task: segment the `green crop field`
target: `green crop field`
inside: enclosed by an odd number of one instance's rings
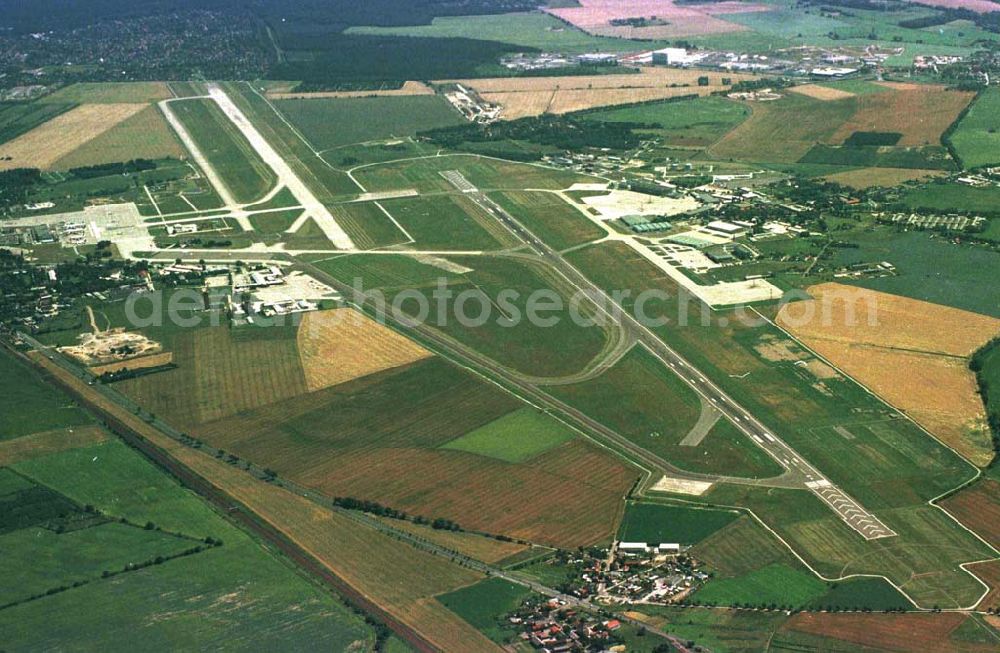
[[[950,137],[951,143],[965,168],[971,168],[1000,163],[1000,88],[990,87],[981,91],[979,95]]]
[[[752,114],[749,105],[720,97],[706,97],[682,101],[647,103],[629,107],[584,113],[580,116],[587,120],[610,122],[630,122],[657,126],[651,131],[664,139],[667,144],[686,146],[707,146],[717,141]]]
[[[4,632],[4,645],[12,650],[35,650],[65,647],[67,642],[82,642],[106,650],[132,647],[139,636],[148,649],[187,648],[319,646],[340,651],[374,639],[371,629],[337,600],[296,573],[287,563],[275,557],[125,445],[116,442],[39,457],[17,464],[18,471],[110,517],[124,517],[136,523],[154,522],[163,532],[113,522],[55,535],[35,527],[5,535],[5,579],[18,578],[27,588],[67,586],[78,580],[85,584],[0,610],[0,632]],[[187,550],[208,535],[223,542],[221,546],[206,546],[191,555],[167,558],[177,553],[175,541]],[[161,555],[167,560],[131,571],[121,571],[128,562],[140,563]],[[32,559],[31,570],[6,569],[18,560]],[[120,572],[104,579],[102,571]]]
[[[1000,254],[992,250],[954,244],[944,237],[918,232],[898,232],[886,230],[852,232],[845,240],[858,244],[858,248],[840,248],[835,253],[834,264],[845,265],[861,261],[888,261],[897,267],[898,276],[877,278],[845,279],[846,283],[955,307],[1000,318],[1000,303],[990,283],[1000,272]],[[911,195],[906,201],[916,203],[924,203]]]
[[[213,101],[204,99],[189,99],[171,103],[170,107],[221,178],[237,201],[249,203],[260,198],[276,183],[275,174],[260,158],[251,145]]]
[[[780,474],[781,470],[763,451],[735,429],[709,434],[697,447],[678,444],[697,422],[700,410],[700,399],[685,383],[645,349],[637,347],[598,377],[580,383],[551,387],[550,393],[610,427],[633,442],[681,468],[702,472],[764,477]]]
[[[172,94],[167,84],[163,82],[114,82],[110,83],[96,82],[80,82],[63,88],[50,95],[44,97],[41,101],[48,103],[70,102],[79,103],[95,103],[100,104],[152,102],[170,98]]]
[[[68,397],[30,374],[24,365],[7,354],[3,352],[0,356],[0,441],[34,433],[90,424],[91,420],[87,414],[76,406]]]
[[[443,445],[444,449],[462,451],[495,458],[509,462],[522,462],[532,458],[576,437],[573,431],[554,419],[532,408],[525,407],[508,414]]]
[[[350,27],[346,33],[351,34],[386,35],[441,38],[465,38],[503,42],[547,52],[575,53],[594,52],[640,51],[665,46],[666,42],[654,42],[592,36],[567,24],[548,14],[533,12],[483,16],[436,17],[430,25],[380,27],[370,26]]]
[[[76,106],[75,104],[69,102],[57,103],[46,103],[0,102],[0,143],[5,143],[27,132]]]
[[[491,193],[490,197],[548,245],[560,250],[580,245],[601,238],[605,232],[582,213],[556,194],[530,191],[508,191],[501,193]]]
[[[514,639],[515,631],[509,629],[503,619],[506,614],[514,610],[532,594],[531,590],[499,578],[491,578],[461,589],[436,597],[438,601],[496,642],[503,643]]]
[[[273,105],[299,130],[315,149],[323,151],[356,143],[413,136],[420,131],[461,124],[466,121],[441,95],[416,95],[412,96],[355,98],[319,98],[276,100]]]
[[[882,578],[856,578],[833,583],[826,593],[813,599],[811,606],[818,609],[864,609],[876,611],[910,608],[910,602],[903,596],[890,584]]]
[[[414,240],[417,248],[435,250],[490,250],[515,244],[499,222],[470,200],[460,195],[441,196],[400,198],[381,201],[382,205]]]
[[[824,594],[827,589],[825,583],[813,575],[792,568],[782,564],[773,564],[739,578],[712,580],[694,594],[693,599],[710,604],[728,606],[746,605],[763,606],[774,604],[796,608],[803,607]]]
[[[696,544],[731,523],[738,518],[738,514],[731,512],[652,503],[629,502],[618,534],[618,540],[654,544],[666,542],[687,545]]]

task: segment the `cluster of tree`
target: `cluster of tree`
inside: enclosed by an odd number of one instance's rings
[[[417,135],[443,147],[458,148],[465,143],[492,142],[509,140],[522,141],[569,150],[581,150],[591,148],[605,148],[620,150],[635,148],[642,142],[642,136],[635,130],[652,128],[647,124],[622,122],[605,122],[581,120],[570,117],[546,115],[510,121],[503,121],[487,125],[469,124],[440,128],[423,132]]]
[[[148,170],[152,170],[157,168],[157,164],[155,161],[139,158],[124,162],[110,163],[81,167],[73,168],[68,171],[71,175],[78,179],[89,179],[119,174],[135,173]]]
[[[993,339],[977,351],[970,359],[969,368],[976,376],[979,393],[987,410],[987,422],[991,433],[993,448],[996,455],[991,463],[991,467],[997,465],[1000,457],[1000,401],[992,397],[990,393],[996,391],[995,387],[991,389],[989,382],[990,375],[986,369],[987,362],[994,355],[1000,357],[997,352],[1000,348],[1000,336]]]
[[[793,81],[786,78],[766,78],[762,79],[741,80],[733,84],[729,90],[717,92],[717,94],[724,94],[736,92],[751,92],[766,89],[778,89],[793,85]]]
[[[39,170],[34,168],[18,168],[0,172],[0,212],[14,206],[25,203],[33,187],[42,182]]]

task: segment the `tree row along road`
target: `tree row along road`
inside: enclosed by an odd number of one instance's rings
[[[186,466],[142,435],[141,431],[148,428],[188,446],[191,442],[185,436],[154,416],[142,418],[135,414],[142,410],[129,399],[109,386],[93,382],[93,376],[26,334],[18,334],[42,356],[38,360],[25,356],[7,343],[3,343],[12,353],[37,370],[45,379],[76,398],[114,433],[243,528],[276,547],[304,571],[335,590],[361,609],[375,616],[419,651],[438,651],[436,647],[412,628],[401,622],[348,583],[247,506],[216,486],[208,479]],[[290,480],[270,481],[264,469],[249,462],[245,471],[262,482],[272,482],[321,506],[349,518],[364,528],[370,528],[434,555],[441,556],[486,575],[501,578],[572,606],[592,612],[604,611],[605,607],[561,592],[529,578],[492,566],[377,519],[363,512],[332,506],[328,497]],[[650,633],[669,640],[680,653],[688,653],[685,641],[634,618],[617,613],[616,618],[644,628]],[[211,457],[222,451],[202,443],[198,453]]]

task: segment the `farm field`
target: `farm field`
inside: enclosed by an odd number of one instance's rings
[[[750,77],[739,73],[711,74],[701,71],[666,68],[642,68],[639,74],[617,74],[586,76],[513,77],[457,80],[462,84],[478,90],[486,100],[503,105],[502,118],[511,120],[546,113],[561,114],[596,108],[652,101],[691,95],[705,96],[729,87],[722,83],[724,77],[736,82]],[[710,83],[705,87],[698,84],[698,77],[708,77]]]
[[[5,577],[19,580],[12,588],[45,590],[79,581],[79,586],[0,610],[0,626],[5,634],[5,644],[17,649],[54,647],[78,637],[111,649],[127,645],[138,633],[150,647],[184,646],[199,647],[253,640],[258,645],[312,641],[338,647],[373,639],[371,631],[338,601],[305,580],[243,533],[224,521],[206,505],[117,440],[52,454],[43,453],[15,464],[16,471],[70,497],[75,506],[91,505],[109,518],[125,518],[138,526],[100,520],[86,528],[86,521],[60,535],[36,526],[3,535],[5,546]],[[128,564],[154,559],[159,554],[164,562],[102,578],[103,571],[118,572]],[[220,546],[205,546],[201,540],[208,535],[224,543]],[[219,601],[232,601],[226,612],[212,609]],[[201,544],[201,551],[180,557],[176,555]],[[164,531],[142,528],[149,521]],[[57,623],[50,620],[54,610],[61,616]],[[24,564],[25,555],[33,560],[31,565]],[[211,612],[213,619],[200,617]]]
[[[152,159],[183,158],[186,153],[176,136],[170,128],[157,107],[149,106],[73,151],[53,163],[55,169],[64,170],[79,167],[126,161],[139,158]]]
[[[1000,332],[1000,320],[990,317],[897,296],[835,284],[825,284],[807,289],[814,300],[785,305],[777,317],[777,323],[826,359],[910,416],[936,436],[979,466],[986,466],[993,458],[993,449],[984,411],[968,361],[970,355]]]
[[[591,221],[586,216],[557,194],[533,191],[509,191],[498,193],[491,193],[490,197],[548,245],[560,250],[580,245],[601,238],[605,232]]]
[[[0,102],[0,144],[10,141],[56,117],[61,114],[72,109],[78,105],[71,103],[42,103]]]
[[[27,373],[27,369],[23,364],[4,352],[0,354],[0,442],[36,433],[67,430],[92,424],[91,418],[65,395],[59,392],[36,377]]]
[[[942,506],[952,514],[961,522],[985,539],[993,546],[1000,548],[1000,482],[987,478],[948,497],[942,501]]]
[[[29,167],[48,169],[65,156],[146,108],[145,104],[121,103],[104,105],[90,104],[81,105],[59,114],[0,146],[0,170]]]
[[[312,91],[298,92],[293,90],[297,82],[271,82],[265,90],[267,98],[273,100],[335,98],[384,97],[393,97],[423,95],[434,95],[434,90],[424,82],[412,81],[406,81],[398,88],[389,88],[367,89],[351,91]]]
[[[966,114],[958,124],[956,130],[950,135],[950,140],[964,166],[970,168],[1000,163],[1000,109],[1000,88],[986,88],[979,94]]]
[[[959,613],[927,614],[899,614],[895,615],[863,614],[801,613],[793,617],[782,626],[776,640],[803,645],[836,645],[874,650],[912,650],[916,648],[933,653],[984,653],[994,648],[995,642],[990,643],[988,633],[985,641],[969,641],[961,636],[960,632],[973,617]],[[813,637],[802,639],[801,635],[808,635]]]
[[[355,143],[413,136],[420,131],[447,126],[463,124],[464,119],[443,97],[432,95],[361,98],[286,99],[274,101],[274,105],[303,135],[316,150],[326,151]]]
[[[857,97],[857,107],[853,115],[839,127],[829,138],[830,144],[841,144],[856,132],[877,132],[900,133],[901,137],[895,145],[902,147],[940,144],[941,136],[974,97],[973,93],[950,90],[943,86],[882,82],[891,92],[866,94]]]
[[[707,6],[678,4],[673,2],[658,2],[651,0],[635,0],[623,3],[612,0],[580,0],[569,7],[557,7],[546,10],[589,33],[620,37],[625,36],[647,39],[661,39],[733,32],[737,32],[747,28],[719,17],[746,11],[765,11],[767,6],[727,2],[713,3]],[[668,24],[639,27],[618,27],[611,25],[610,20],[656,15]]]
[[[826,593],[814,599],[810,607],[817,609],[845,608],[877,611],[890,610],[903,610],[909,606],[909,601],[887,582],[883,578],[865,577],[860,577],[830,584]]]
[[[619,501],[635,478],[630,470],[580,441],[564,442],[518,465],[480,455],[437,448],[522,407],[516,399],[437,358],[426,358],[309,392],[294,333],[277,338],[227,342],[226,329],[205,329],[179,335],[174,351],[178,369],[119,384],[133,398],[196,437],[332,496],[352,496],[371,500],[418,515],[448,518],[468,528],[557,543],[589,543],[609,538],[619,510]],[[340,359],[345,373],[323,373],[315,387],[379,367],[367,361],[363,370],[350,362]],[[564,470],[587,464],[600,471],[599,481],[584,483]],[[334,334],[328,333],[314,359],[322,360]],[[524,510],[523,496],[535,496],[534,510]],[[490,491],[490,500],[486,503],[475,487]],[[382,344],[376,332],[373,338],[376,353]]]
[[[718,510],[712,510],[654,503],[628,502],[617,538],[623,541],[654,543],[677,543],[683,545],[693,545],[704,540],[733,522],[740,516],[736,513]]]
[[[907,190],[901,197],[902,202],[909,207],[946,212],[955,210],[973,212],[993,213],[1000,201],[1000,189],[993,187],[971,187],[961,184],[943,181]]]
[[[776,101],[751,103],[751,116],[706,151],[713,158],[763,162],[768,163],[794,163],[803,157],[815,143],[827,140],[851,117],[855,109],[854,98],[830,101],[818,100],[797,94],[790,94]]]
[[[694,599],[714,605],[733,606],[746,604],[757,605],[766,605],[772,603],[797,608],[805,606],[824,594],[826,587],[824,582],[812,575],[780,564],[773,564],[736,579],[723,579],[712,581],[693,595]]]
[[[297,333],[297,347],[306,381],[306,389],[311,392],[323,389],[378,372],[404,366],[431,356],[432,354],[404,336],[350,308],[341,308],[317,312],[310,312],[303,317]]]
[[[680,101],[655,102],[629,107],[588,112],[580,115],[583,119],[607,122],[631,122],[652,125],[651,133],[663,137],[667,145],[690,147],[705,147],[713,144],[748,117],[752,113],[748,104],[719,97],[707,97]]]
[[[686,446],[679,443],[697,422],[701,408],[699,397],[673,373],[643,348],[636,347],[614,365],[595,378],[579,383],[550,387],[549,393],[605,424],[633,442],[677,466],[691,471],[751,477],[766,477],[780,474],[781,468],[739,431],[729,432],[726,440],[713,439],[711,432],[698,446]]]
[[[173,95],[167,83],[155,81],[151,82],[115,82],[111,83],[93,82],[82,82],[73,84],[44,97],[41,101],[47,103],[56,103],[65,102],[95,104],[112,104],[141,102],[150,103],[171,98]]]
[[[0,441],[0,466],[7,466],[39,456],[102,443],[110,438],[110,434],[101,427],[94,425],[92,426],[75,426],[71,428],[57,429],[24,435]]]
[[[522,602],[532,594],[531,590],[499,578],[491,578],[475,584],[435,597],[440,603],[472,625],[492,640],[499,643],[507,643],[514,640],[515,632],[501,626],[503,617],[520,606]]]
[[[498,459],[513,463],[523,462],[577,437],[575,433],[559,422],[532,408],[521,408],[442,445],[443,449],[462,451]]]
[[[857,248],[836,250],[833,264],[848,265],[855,262],[888,260],[896,266],[897,276],[861,279],[844,279],[844,283],[1000,318],[1000,301],[985,281],[1000,273],[1000,254],[981,248],[963,247],[931,234],[915,232],[898,233],[887,230],[877,230],[873,232],[856,232],[844,239],[858,244]]]
[[[637,51],[658,47],[660,44],[625,39],[596,37],[568,26],[561,21],[548,14],[532,12],[503,14],[499,16],[448,16],[434,18],[430,25],[380,27],[376,26],[357,26],[349,28],[345,33],[384,36],[389,35],[432,38],[469,38],[504,42],[548,52],[560,52],[568,54],[601,51],[607,52],[626,51]]]
[[[511,237],[498,222],[472,201],[460,195],[443,195],[445,196],[411,197],[385,200],[380,203],[415,241],[414,246],[420,249],[437,250],[491,250],[515,244]]]
[[[927,170],[907,168],[891,168],[879,167],[877,168],[864,168],[825,175],[823,179],[856,189],[867,189],[875,186],[892,187],[908,181],[928,179],[946,174],[940,170]]]
[[[202,99],[186,99],[170,103],[171,109],[181,123],[238,202],[251,203],[258,200],[272,188],[276,181],[276,175],[264,162],[245,138],[212,100]]]

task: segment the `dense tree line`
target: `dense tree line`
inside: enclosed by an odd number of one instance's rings
[[[639,123],[589,121],[560,116],[547,115],[493,123],[488,125],[470,124],[440,128],[423,132],[417,135],[444,147],[457,148],[466,143],[490,142],[507,140],[522,141],[569,150],[579,150],[589,148],[606,148],[621,150],[637,147],[642,142],[642,135],[635,130],[652,128],[656,126]]]

